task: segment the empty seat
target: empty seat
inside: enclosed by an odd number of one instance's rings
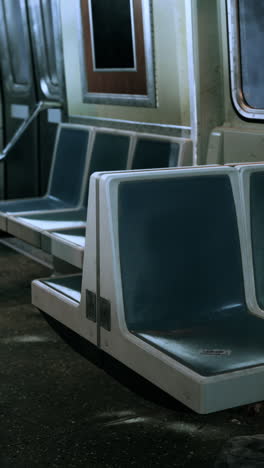
[[[81,269],[83,264],[83,260],[85,244],[85,239],[86,231],[85,226],[81,228],[64,229],[50,232],[46,232],[42,233],[41,238],[41,248],[47,252],[51,252],[54,256],[59,258],[67,262],[76,267]]]
[[[149,169],[163,167],[173,167],[183,164],[187,165],[192,163],[192,144],[191,140],[181,138],[169,137],[147,134],[137,134],[135,137],[134,148],[127,162],[127,169]],[[83,256],[85,237],[85,231],[80,238],[80,232],[78,227],[75,237],[71,228],[69,231],[64,231],[62,235],[56,232],[42,232],[42,248],[56,256],[80,268],[82,267]],[[113,170],[111,159],[105,160],[105,151],[106,141],[98,141],[97,157],[96,164],[96,171],[106,171]],[[118,154],[122,162],[122,151]],[[122,168],[122,163],[119,167]]]
[[[243,225],[241,214],[238,171],[233,168],[214,167],[160,171],[93,175],[89,201],[84,266],[81,290],[80,277],[74,287],[74,280],[61,278],[34,281],[32,286],[33,304],[89,340],[99,345],[104,350],[198,412],[206,413],[261,400],[264,396],[264,321],[250,313],[246,305],[240,243],[244,253]],[[96,193],[99,189],[99,205],[96,205]]]
[[[135,169],[160,168],[164,168],[172,166],[178,166],[179,152],[180,147],[178,143],[171,143],[170,141],[162,140],[157,140],[150,138],[138,138],[136,144],[135,151],[131,165],[131,169]]]
[[[52,166],[48,185],[47,194],[43,197],[5,201],[0,202],[0,228],[7,231],[7,219],[8,215],[18,213],[41,212],[48,212],[58,210],[67,210],[75,208],[82,203],[83,199],[86,181],[85,179],[88,147],[90,131],[89,127],[69,124],[61,124],[58,128],[54,151]]]
[[[48,278],[40,280],[35,280],[32,285],[32,298],[33,304],[37,306],[42,311],[47,313],[59,322],[64,324],[77,333],[81,334],[83,327],[84,331],[86,326],[82,327],[82,318],[80,312],[81,289],[82,281],[82,274],[74,274]]]
[[[78,209],[63,212],[58,212],[44,213],[40,212],[32,215],[10,216],[7,219],[7,228],[8,232],[16,237],[25,241],[37,247],[41,248],[41,232],[48,230],[55,230],[75,227],[80,228],[86,226],[87,208],[83,207]]]
[[[243,209],[241,216],[244,223],[243,230],[245,237],[245,248],[247,253],[245,257],[246,296],[248,304],[253,313],[264,317],[264,225],[264,164],[247,164],[236,166],[239,176],[241,196],[243,202],[242,205]]]
[[[264,311],[264,166],[261,170],[256,172],[254,168],[250,176],[249,200],[250,204],[250,217],[246,220],[250,219],[251,229],[251,236],[254,272],[256,296],[259,307]]]
[[[100,338],[102,349],[126,364],[198,412],[209,412],[264,399],[264,393],[264,321],[250,313],[246,306],[239,232],[243,229],[239,211],[239,227],[236,209],[240,200],[237,170],[230,168],[179,170],[161,174],[155,173],[136,175],[103,176],[100,183],[100,296],[109,307],[110,327],[100,327]]]
[[[226,349],[221,340],[219,325],[223,319],[238,319],[244,311],[243,283],[238,232],[231,185],[228,175],[216,175],[156,180],[139,180],[132,183],[123,183],[119,190],[119,247],[126,322],[129,329],[147,339],[148,332],[152,343],[162,347],[164,351],[183,361],[194,370],[207,374],[213,372],[212,359],[204,358],[191,343],[196,330],[204,338],[198,342],[198,349],[209,330],[207,347],[211,348],[212,342],[215,338],[214,331],[219,337],[218,347]],[[186,350],[181,344],[182,340],[187,342]],[[191,347],[188,354],[188,339]]]
[[[9,233],[17,237],[38,247],[41,247],[41,232],[59,229],[76,227],[78,228],[84,226],[84,222],[86,217],[89,182],[90,175],[95,171],[106,170],[121,170],[126,168],[130,143],[130,134],[125,132],[113,132],[98,130],[95,135],[93,145],[86,169],[86,184],[83,205],[79,210],[79,215],[75,212],[73,217],[68,218],[69,214],[64,217],[64,213],[56,213],[53,218],[48,214],[42,213],[38,215],[9,216],[7,224],[7,229]],[[42,245],[48,245],[48,241]]]
[[[141,169],[162,168],[182,166],[188,166],[192,164],[192,144],[191,140],[173,137],[169,137],[147,134],[137,134],[135,144],[135,149],[130,161],[129,169]]]
[[[65,295],[65,296],[78,303],[80,303],[81,295],[81,290],[82,274],[76,274],[74,275],[70,275],[43,280],[43,283],[55,290]]]
[[[34,280],[32,284],[32,302],[35,306],[80,335],[85,337],[94,344],[97,344],[96,303],[96,291],[98,278],[97,263],[97,215],[98,213],[96,203],[97,181],[92,178],[89,192],[87,239],[85,253],[85,260],[83,270],[83,275],[79,274],[54,277],[38,280]]]

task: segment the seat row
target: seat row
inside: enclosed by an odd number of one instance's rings
[[[180,165],[190,165],[192,161],[192,145],[191,140],[179,138],[84,126],[72,124],[61,124],[58,128],[51,171],[46,196],[39,198],[15,200],[0,202],[0,229],[31,244],[66,260],[78,267],[82,267],[86,220],[89,183],[91,174],[96,171],[105,171],[135,169],[146,169],[154,167],[172,167]]]
[[[231,167],[204,167],[106,173],[94,173],[90,179],[83,273],[35,280],[32,285],[32,302],[37,307],[88,340],[199,413],[207,413],[260,400],[264,398],[264,221],[264,164]]]

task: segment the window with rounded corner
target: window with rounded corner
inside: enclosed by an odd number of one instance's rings
[[[150,0],[80,0],[81,63],[82,69],[83,101],[97,103],[151,106],[155,106],[155,88],[154,81],[152,40],[150,10]]]
[[[232,96],[234,104],[238,112],[243,116],[247,118],[260,119],[264,118],[264,82],[263,78],[264,58],[264,2],[260,0],[227,0],[228,12],[229,42],[231,83]]]

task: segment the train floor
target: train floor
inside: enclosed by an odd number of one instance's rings
[[[79,346],[81,353],[70,347],[48,323],[43,315],[30,304],[30,283],[32,279],[49,275],[50,271],[32,260],[0,244],[0,393],[0,468],[41,468],[58,467],[62,468],[137,467],[224,467],[233,466],[246,467],[264,466],[262,436],[254,439],[253,435],[264,433],[264,411],[261,404],[201,416],[193,412],[121,366],[92,350],[89,357],[89,350]],[[231,446],[233,441],[238,441],[243,447]],[[68,342],[74,339],[67,335]],[[247,439],[240,436],[252,436]]]

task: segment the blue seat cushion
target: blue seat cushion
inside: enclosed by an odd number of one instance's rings
[[[179,149],[180,147],[178,143],[174,142],[164,141],[153,139],[144,138],[138,139],[132,164],[132,169],[146,169],[155,168],[174,167],[178,165]]]
[[[244,310],[240,310],[235,315],[231,309],[230,313],[214,321],[205,321],[199,325],[186,324],[182,327],[173,328],[172,325],[170,329],[158,331],[147,329],[134,333],[140,338],[187,367],[204,376],[210,376],[245,369],[254,366],[264,365],[264,323],[263,319],[257,317]]]
[[[6,201],[0,202],[0,212],[9,213],[29,212],[34,211],[47,211],[51,210],[64,209],[69,207],[69,204],[68,204],[62,200],[56,199],[49,196],[41,198],[29,199],[22,199]]]
[[[185,321],[187,326],[197,326],[205,321],[214,321],[231,309],[235,312],[240,308],[245,307],[244,289],[240,245],[234,200],[230,180],[227,175],[205,175],[145,180],[132,180],[119,183],[118,204],[118,227],[121,274],[125,316],[128,327],[136,330],[153,323],[156,330],[163,329],[164,323],[179,321],[182,327]]]

